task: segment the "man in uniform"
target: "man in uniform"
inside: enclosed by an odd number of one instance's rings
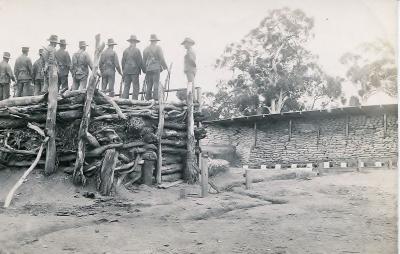
[[[42,90],[43,93],[46,93],[48,91],[49,83],[49,76],[51,75],[50,70],[50,66],[52,66],[56,70],[52,69],[58,73],[58,69],[56,57],[56,47],[58,43],[58,36],[56,35],[51,35],[48,40],[49,41],[49,45],[48,46],[44,48],[43,56],[45,65],[44,68],[44,84]]]
[[[15,78],[12,71],[10,64],[8,63],[10,58],[10,53],[8,52],[4,52],[3,56],[3,60],[0,64],[0,100],[2,100],[6,99],[10,97],[10,84],[11,80],[15,82]]]
[[[70,71],[71,65],[71,58],[69,54],[66,50],[66,46],[67,44],[65,39],[60,39],[59,43],[60,47],[56,52],[55,54],[58,66],[58,84],[59,90],[69,89],[68,88],[68,76]]]
[[[121,76],[122,76],[122,74],[117,54],[116,53],[113,48],[116,44],[113,39],[108,39],[107,43],[108,47],[101,55],[99,63],[99,66],[102,78],[102,91],[106,93],[106,92],[110,92],[109,93],[110,96],[114,96],[115,73],[116,69]],[[107,89],[108,86],[108,90]]]
[[[130,42],[130,46],[124,50],[122,60],[121,62],[123,74],[124,87],[122,97],[128,99],[129,97],[130,86],[132,82],[133,90],[132,99],[137,100],[139,92],[140,87],[139,82],[139,75],[141,74],[142,66],[142,56],[140,50],[136,46],[137,43],[140,42],[135,35],[131,35],[131,37],[126,41]]]
[[[79,51],[74,54],[72,58],[72,71],[73,81],[72,90],[85,89],[86,89],[88,77],[89,75],[89,67],[92,71],[93,69],[93,63],[88,53],[85,51],[87,46],[88,46],[85,41],[80,41],[79,44]]]
[[[33,65],[33,75],[34,91],[34,95],[39,95],[43,93],[44,83],[44,72],[45,64],[43,56],[43,49],[39,49],[39,59],[37,59]]]
[[[187,37],[187,39],[186,37],[182,43],[181,43],[187,51],[186,50],[186,54],[184,57],[184,72],[187,78],[188,83],[189,82],[194,82],[194,80],[196,73],[196,56],[192,48],[192,47],[195,43],[192,39]]]
[[[144,71],[146,74],[146,100],[154,99],[158,101],[158,87],[160,78],[160,74],[164,69],[168,70],[161,47],[157,45],[157,42],[160,41],[154,33],[150,37],[150,41],[151,43],[143,52]],[[151,95],[153,90],[153,96]]]
[[[28,57],[29,47],[22,47],[22,55],[17,58],[15,63],[14,70],[15,76],[17,81],[17,85],[15,93],[15,97],[29,96],[32,89],[31,90],[32,68],[32,63],[30,58]]]

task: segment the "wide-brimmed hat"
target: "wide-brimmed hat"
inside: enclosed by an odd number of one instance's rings
[[[187,36],[181,44],[182,45],[184,45],[186,43],[193,45],[195,44],[195,41],[188,37]]]
[[[67,44],[65,39],[60,39],[59,44],[62,45],[67,45]]]
[[[139,42],[141,41],[137,39],[136,35],[131,35],[129,39],[126,41],[130,42],[132,41]]]
[[[85,41],[79,41],[79,47],[81,47],[88,46]]]
[[[48,40],[48,41],[58,43],[58,36],[56,35],[50,35],[49,39]]]
[[[111,38],[109,39],[108,40],[107,45],[117,45],[117,42],[116,44],[112,38]]]
[[[156,34],[151,34],[150,37],[150,41],[160,41],[157,36]]]
[[[23,48],[22,46],[22,51],[29,51],[29,47],[24,46]]]
[[[3,54],[3,58],[11,59],[9,58],[11,58],[11,54],[8,52],[4,52]]]

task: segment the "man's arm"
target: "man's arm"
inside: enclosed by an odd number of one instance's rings
[[[148,53],[146,49],[143,51],[142,67],[142,70],[145,74],[146,72],[146,65],[148,57]]]
[[[19,63],[18,58],[16,62],[15,61],[14,69],[14,73],[17,79],[19,75]]]
[[[137,62],[139,69],[139,73],[140,75],[142,70],[145,74],[143,62],[142,55],[139,49],[137,52]]]
[[[122,70],[124,70],[126,61],[126,54],[127,54],[126,50],[124,50],[122,59],[121,60],[121,64]]]
[[[37,61],[33,64],[32,71],[32,80],[35,80],[36,75],[38,71],[38,61]]]
[[[7,68],[7,72],[11,80],[15,82],[15,77],[14,76],[10,65],[8,65]]]
[[[122,74],[119,62],[118,56],[116,52],[114,52],[114,64],[119,74],[122,76]]]
[[[27,61],[27,65],[28,71],[30,76],[32,76],[32,63],[30,58],[28,58]]]
[[[158,59],[159,57],[161,65],[163,69],[163,70],[167,70],[168,68],[164,57],[163,52],[161,48],[162,47],[158,47],[157,53],[158,55]]]
[[[72,70],[71,72],[72,67],[72,63],[70,55],[67,51],[66,54],[66,64],[68,68],[69,72],[70,70],[72,75]]]

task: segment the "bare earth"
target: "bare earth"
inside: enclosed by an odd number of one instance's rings
[[[231,173],[217,177],[216,183],[227,191],[204,198],[193,196],[179,200],[180,189],[186,188],[189,193],[199,193],[199,186],[181,185],[165,190],[141,186],[134,190],[119,189],[115,199],[97,197],[93,199],[85,198],[82,194],[91,188],[81,189],[72,186],[69,178],[62,174],[46,178],[37,172],[33,173],[18,191],[18,195],[8,210],[0,208],[0,253],[206,253],[388,253],[397,253],[397,170],[376,170],[327,175],[305,179],[294,178],[282,171],[263,174],[264,181],[253,184],[253,190],[247,191],[239,184],[243,179],[241,170],[232,168]],[[4,200],[6,194],[23,172],[0,171],[0,200]]]

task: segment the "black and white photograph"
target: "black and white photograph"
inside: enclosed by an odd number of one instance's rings
[[[335,254],[398,254],[398,153],[398,67],[399,0],[60,0],[0,0],[0,168],[0,254]]]

